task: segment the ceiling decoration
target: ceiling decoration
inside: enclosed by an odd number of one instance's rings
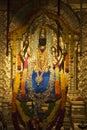
[[[32,5],[32,9],[29,4],[28,4],[24,6],[17,12],[15,16],[12,20],[10,26],[10,31],[12,31],[19,28],[25,24],[30,20],[32,19],[34,20],[37,19],[38,16],[36,15],[40,15],[41,12],[46,15],[52,20],[57,21],[61,24],[62,24],[61,28],[63,26],[69,30],[70,30],[77,33],[79,32],[79,22],[77,17],[71,9],[65,4],[61,2],[60,9],[60,20],[57,16],[57,4],[56,1],[53,5],[49,5],[38,8],[38,6],[34,6],[36,7],[34,9]],[[35,24],[39,24],[41,20],[39,18],[39,22]],[[74,16],[74,20],[73,18]],[[33,18],[34,16],[34,19]]]

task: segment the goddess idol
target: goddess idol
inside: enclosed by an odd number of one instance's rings
[[[57,51],[56,47],[52,46],[52,49],[50,45],[47,49],[47,40],[46,29],[43,25],[40,30],[38,44],[36,48],[35,47],[34,49],[35,45],[34,43],[34,47],[32,43],[33,49],[31,49],[28,34],[24,40],[23,44],[23,48],[19,53],[18,58],[20,62],[18,62],[17,73],[15,77],[13,88],[12,107],[12,118],[15,130],[20,130],[18,118],[19,114],[23,125],[25,129],[28,127],[28,129],[35,130],[35,129],[40,130],[44,129],[47,130],[52,129],[55,125],[55,130],[59,130],[62,125],[64,115],[64,111],[66,99],[66,85],[67,87],[66,79],[66,75],[65,75],[63,67],[60,66],[65,63],[64,62],[64,56],[62,55],[62,51],[60,48],[60,56],[57,55]],[[51,58],[48,58],[50,54]],[[22,66],[21,68],[21,63],[23,63]],[[51,60],[49,63],[49,59]]]
[[[48,64],[48,58],[47,58],[48,56],[46,46],[46,31],[44,27],[42,28],[41,29],[39,39],[38,50],[37,48],[36,59],[36,64],[33,71],[32,76],[32,85],[34,89],[35,92],[38,93],[42,93],[46,91],[49,85],[50,76],[50,72],[49,68],[50,68]]]

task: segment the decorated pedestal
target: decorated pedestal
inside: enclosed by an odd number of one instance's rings
[[[13,104],[12,109],[13,109],[12,118],[15,128],[15,130],[20,129],[19,126],[19,121],[20,119],[21,123],[24,127],[24,128],[28,127],[28,128],[41,130],[42,129],[47,129],[45,130],[53,129],[55,126],[55,130],[60,130],[60,129],[62,125],[65,112],[65,108],[66,100],[67,90],[65,85],[65,88],[61,88],[61,93],[57,94],[54,90],[53,83],[54,82],[50,81],[49,76],[51,77],[49,70],[48,72],[44,72],[44,74],[42,78],[43,80],[42,79],[39,83],[35,80],[37,77],[37,75],[34,71],[32,74],[32,86],[31,86],[27,89],[22,89],[25,91],[21,91],[24,92],[26,91],[26,93],[21,93],[20,89],[16,86],[14,89],[13,93],[12,106]],[[20,74],[18,74],[17,79],[15,79],[14,86],[16,85],[20,86],[19,85],[20,83],[20,81],[19,80],[18,84],[15,84],[16,81],[18,81],[18,77],[20,79]],[[69,112],[70,112],[69,108],[67,108]],[[29,83],[28,85],[30,85]]]
[[[86,109],[85,102],[83,101],[73,101],[71,102],[72,106],[71,110],[72,116],[71,114],[73,122],[76,123],[80,123],[81,121],[85,121],[86,119]]]

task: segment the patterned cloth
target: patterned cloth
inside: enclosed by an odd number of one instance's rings
[[[46,91],[49,85],[50,75],[50,71],[46,72],[43,73],[42,77],[42,81],[38,84],[36,80],[37,76],[37,73],[34,71],[33,70],[32,77],[32,85],[33,87],[35,92],[38,93],[42,93]],[[39,74],[39,76],[40,76],[40,75]]]

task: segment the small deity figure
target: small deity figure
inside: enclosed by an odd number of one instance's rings
[[[25,39],[23,39],[23,48],[19,53],[21,60],[23,64],[23,68],[21,82],[21,89],[20,90],[22,97],[26,97],[26,90],[27,92],[28,93],[27,89],[28,91],[28,81],[27,83],[28,75],[28,62],[31,56],[31,52],[32,52],[30,47],[29,44],[29,36],[25,36]]]
[[[23,64],[23,70],[24,68],[28,69],[28,60],[31,55],[32,52],[30,51],[32,50],[30,46],[29,47],[29,42],[30,36],[27,36],[23,41],[23,49],[19,52],[21,59],[21,60]]]

